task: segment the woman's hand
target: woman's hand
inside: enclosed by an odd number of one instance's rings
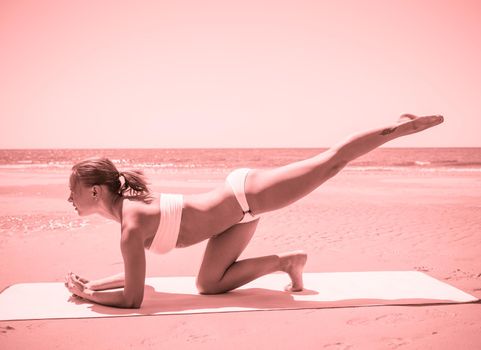
[[[65,277],[65,287],[71,292],[73,297],[81,300],[109,306],[125,308],[139,308],[141,304],[134,304],[125,298],[124,290],[106,291],[95,291],[89,287],[90,284],[88,280],[77,275],[71,272],[69,272]],[[142,295],[143,293],[143,287],[142,289]]]
[[[89,289],[87,285],[89,281],[88,280],[77,275],[71,272],[70,272],[66,275],[65,280],[65,285],[70,292],[77,297],[85,299],[86,293]]]

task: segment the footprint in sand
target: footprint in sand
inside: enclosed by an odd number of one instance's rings
[[[381,321],[382,323],[389,324],[396,324],[399,322],[408,320],[408,319],[404,314],[400,313],[389,313],[391,314],[387,314],[376,317],[375,321]]]
[[[464,271],[458,268],[458,269],[452,271],[448,276],[444,277],[445,280],[452,280],[471,279],[477,279],[481,277],[481,273],[474,272]]]
[[[418,271],[424,272],[428,272],[431,270],[427,267],[423,266],[415,266],[414,269]]]
[[[425,315],[430,318],[428,319],[447,318],[454,318],[458,315],[457,314],[456,312],[449,311],[433,308],[427,308],[425,312]]]
[[[363,317],[356,317],[358,318],[349,319],[346,323],[349,325],[354,325],[352,326],[359,325],[364,325],[372,321],[367,318]]]
[[[6,327],[0,327],[1,330],[0,331],[2,333],[7,333],[9,331],[15,330],[15,328],[11,326],[7,325]]]
[[[346,344],[341,342],[338,342],[326,344],[322,347],[326,349],[341,350],[348,350],[352,348],[352,345]]]
[[[409,343],[411,342],[407,339],[401,338],[388,338],[387,341],[387,345],[389,349],[396,349],[405,345],[411,344]]]

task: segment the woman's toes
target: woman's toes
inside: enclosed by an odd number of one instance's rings
[[[422,129],[431,127],[442,123],[444,120],[443,116],[439,115],[434,115],[432,116],[427,116],[419,118],[415,121],[415,124],[418,124],[417,127]]]
[[[444,122],[444,117],[441,115],[435,115],[434,118],[434,123],[435,125],[440,124]]]
[[[406,135],[418,132],[424,130],[442,123],[444,120],[443,116],[439,115],[423,116],[417,117],[413,115],[409,114],[403,114],[400,118],[398,122],[399,126],[398,127],[403,134]]]

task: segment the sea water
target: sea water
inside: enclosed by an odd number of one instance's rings
[[[208,172],[222,171],[242,167],[262,168],[279,166],[315,155],[325,150],[321,148],[250,148],[206,149],[202,148],[190,149],[24,149],[0,150],[0,169],[69,169],[76,162],[89,157],[100,156],[109,158],[117,165],[122,168],[138,168],[159,170],[169,172],[181,171]],[[406,170],[460,172],[481,172],[481,148],[379,148],[351,162],[346,168],[355,171],[401,171]]]
[[[79,217],[66,200],[68,196],[68,175],[73,164],[85,158],[97,156],[108,157],[122,170],[132,168],[143,169],[146,173],[167,174],[183,174],[182,179],[189,178],[188,174],[192,174],[192,178],[200,174],[213,176],[219,179],[231,170],[239,167],[266,168],[279,166],[316,155],[326,149],[299,148],[257,149],[250,149],[32,149],[0,150],[0,237],[19,234],[31,234],[37,232],[64,232],[103,222],[108,219],[97,217]],[[450,177],[464,174],[481,178],[481,148],[379,148],[352,162],[342,171],[359,172],[386,172],[387,177],[391,172],[405,172],[411,175],[433,173]],[[55,209],[46,204],[44,208],[40,202],[50,203],[46,198],[56,198],[59,203]],[[25,179],[25,185],[21,180],[22,175]],[[66,206],[59,209],[58,205]]]

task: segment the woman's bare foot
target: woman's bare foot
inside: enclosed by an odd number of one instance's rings
[[[284,287],[285,291],[298,292],[303,290],[303,280],[302,275],[304,267],[307,261],[307,254],[301,250],[299,250],[290,252],[277,255],[281,258],[281,271],[288,273],[291,279],[291,283]]]
[[[443,116],[440,115],[424,116],[419,117],[411,114],[402,114],[398,120],[398,128],[400,132],[404,135],[408,135],[410,134],[419,132],[442,123],[444,120]]]

